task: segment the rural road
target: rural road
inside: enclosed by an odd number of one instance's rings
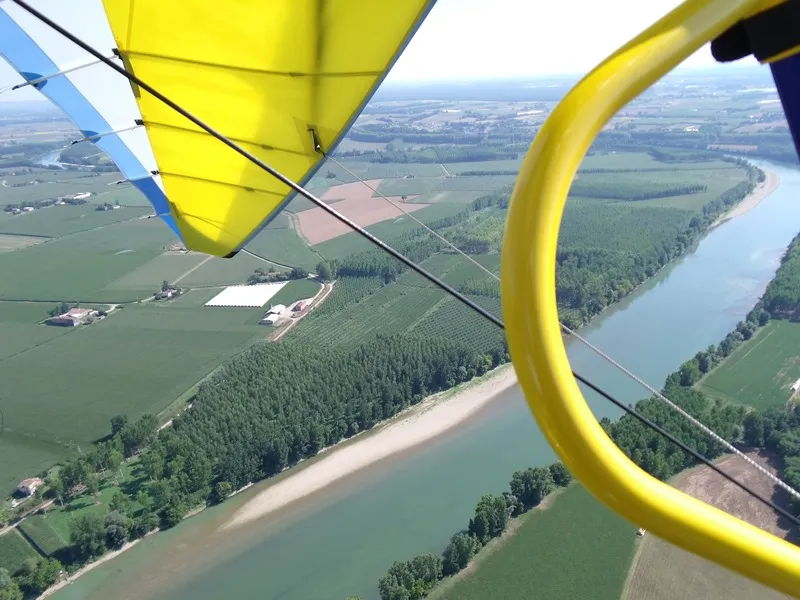
[[[25,520],[29,516],[37,511],[42,508],[47,508],[55,503],[55,500],[51,500],[47,502],[33,507],[22,515],[22,517],[16,522],[1,529],[0,530],[0,535],[3,535],[14,529]]]
[[[323,288],[312,300],[311,304],[306,312],[298,317],[291,320],[289,324],[276,335],[271,341],[275,342],[278,341],[287,334],[290,330],[294,328],[299,321],[309,314],[329,296],[332,291],[335,282],[328,284],[323,283]]]

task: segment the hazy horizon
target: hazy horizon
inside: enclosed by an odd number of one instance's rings
[[[519,0],[438,0],[433,8],[385,80],[386,84],[448,83],[580,76],[588,72],[606,56],[679,4],[679,0],[652,0],[644,4],[638,0],[610,0],[602,5],[582,0],[563,0],[557,3],[535,5]],[[705,45],[681,66],[681,71],[715,68],[723,70],[758,66],[753,59],[722,66],[717,64]],[[31,87],[0,93],[0,102],[48,101]],[[7,88],[23,81],[22,77],[4,61],[0,59],[0,88]]]

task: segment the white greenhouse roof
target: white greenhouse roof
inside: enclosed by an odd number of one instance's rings
[[[278,282],[274,283],[270,283],[250,285],[241,285],[228,287],[207,302],[204,306],[239,307],[262,307],[288,282]]]

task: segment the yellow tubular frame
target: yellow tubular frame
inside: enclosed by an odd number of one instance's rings
[[[599,130],[618,110],[702,46],[741,19],[777,3],[773,0],[688,0],[598,66],[565,97],[542,127],[524,161],[510,204],[502,258],[502,297],[511,356],[529,405],[551,445],[582,484],[610,508],[662,538],[775,589],[800,598],[800,548],[695,499],[650,476],[628,459],[599,426],[571,373],[559,328],[555,291],[556,248],[560,222],[571,182],[582,159]]]

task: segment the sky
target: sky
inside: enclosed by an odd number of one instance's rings
[[[433,81],[483,79],[585,73],[620,46],[679,4],[678,0],[471,0],[438,0],[436,4],[388,76],[386,81]],[[12,92],[0,93],[0,101],[30,101],[44,99],[34,89],[26,88]],[[0,89],[22,82],[21,77],[4,61],[0,59]],[[707,45],[688,60],[686,66],[703,67],[715,64]],[[35,0],[38,7],[62,12],[63,0]]]
[[[388,81],[405,81],[489,78],[585,73],[607,56],[680,4],[679,0],[438,0],[389,76]],[[716,64],[707,45],[685,62],[686,66],[702,67]]]

